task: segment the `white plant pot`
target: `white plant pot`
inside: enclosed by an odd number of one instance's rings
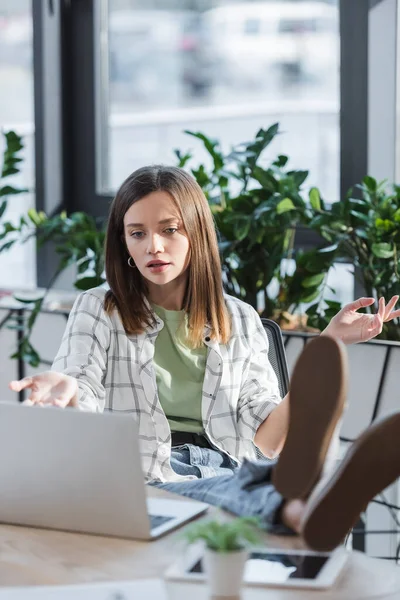
[[[217,552],[205,547],[203,558],[203,562],[204,570],[208,579],[211,595],[218,596],[235,596],[239,595],[242,584],[245,564],[248,556],[248,551],[243,549],[238,551],[226,552]]]

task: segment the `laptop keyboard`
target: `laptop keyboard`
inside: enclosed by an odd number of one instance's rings
[[[175,518],[175,517],[168,516],[154,515],[149,515],[150,521],[150,526],[151,530],[152,530],[171,520]]]

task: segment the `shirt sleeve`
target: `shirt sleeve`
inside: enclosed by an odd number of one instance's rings
[[[60,347],[52,366],[52,371],[58,371],[76,378],[78,382],[78,402],[80,410],[99,412],[104,410],[105,402],[105,389],[103,383],[107,367],[107,357],[111,334],[111,322],[103,307],[102,301],[89,291],[81,294],[75,302],[69,317]]]
[[[258,428],[281,401],[281,399],[277,377],[268,358],[269,340],[258,314],[255,310],[251,309],[253,314],[248,329],[249,344],[251,349],[248,361],[248,370],[241,387],[237,410],[237,415],[240,437],[253,441]]]

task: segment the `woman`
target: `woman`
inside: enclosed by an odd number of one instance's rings
[[[191,496],[204,495],[204,489],[193,485],[206,478],[208,492],[221,478],[209,479],[216,475],[232,475],[243,460],[256,458],[255,445],[268,457],[274,458],[281,452],[289,429],[289,395],[281,401],[276,378],[268,359],[268,340],[258,315],[252,307],[223,293],[221,268],[213,219],[207,201],[195,180],[183,170],[175,167],[151,166],[136,170],[120,187],[111,207],[105,249],[106,274],[110,290],[96,288],[80,295],[72,310],[61,346],[51,371],[10,384],[12,390],[31,389],[29,403],[43,405],[70,406],[89,411],[117,410],[132,413],[139,426],[139,438],[145,480]],[[323,333],[330,338],[338,338],[346,344],[364,341],[378,335],[384,322],[400,315],[400,310],[393,311],[397,296],[386,305],[382,297],[376,315],[359,314],[356,309],[373,304],[373,298],[363,298],[343,307]],[[325,422],[315,439],[316,450],[330,439],[341,412],[344,396],[343,385],[322,397],[326,391],[315,381],[309,394],[312,403],[326,404]],[[316,355],[325,354],[326,371],[343,380],[341,350],[337,344],[319,342]],[[320,466],[304,466],[298,488],[287,493],[295,498],[305,497],[310,491]],[[282,500],[279,493],[265,518],[271,522],[276,522],[276,511]],[[285,466],[281,479],[285,490]],[[310,369],[305,357],[303,371]],[[291,460],[282,453],[283,464]],[[304,483],[312,471],[310,483]]]

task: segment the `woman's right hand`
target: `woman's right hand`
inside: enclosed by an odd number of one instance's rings
[[[31,377],[26,377],[20,380],[10,382],[9,386],[11,390],[18,392],[24,389],[31,390],[30,395],[24,404],[44,406],[49,405],[57,406],[63,408],[69,406],[78,407],[78,387],[77,380],[73,377],[58,372],[48,371]]]

